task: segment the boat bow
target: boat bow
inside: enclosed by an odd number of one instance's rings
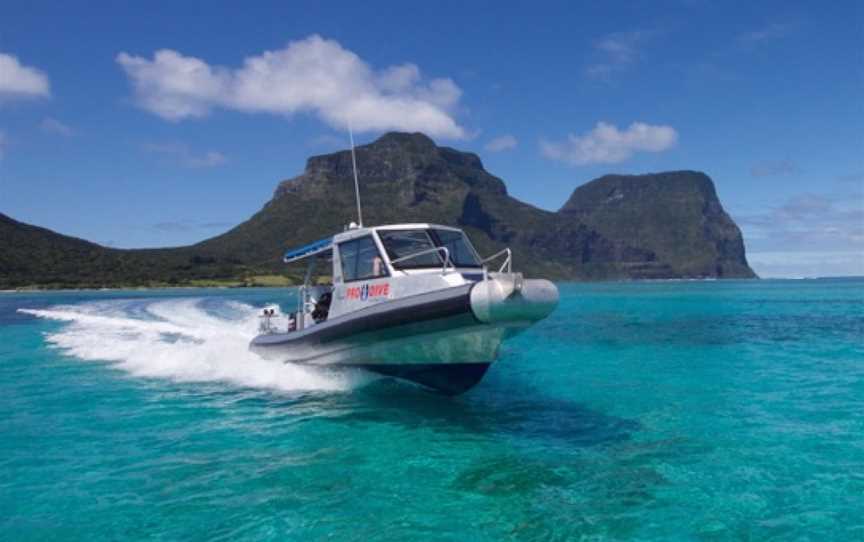
[[[524,279],[521,273],[490,273],[488,278],[475,284],[470,293],[470,303],[472,311],[479,321],[489,324],[520,324],[529,325],[546,317],[555,309],[559,300],[558,290],[552,282],[542,279]]]

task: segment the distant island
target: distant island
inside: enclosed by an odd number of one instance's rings
[[[356,148],[365,222],[369,224],[400,222],[431,222],[462,226],[482,254],[490,254],[506,246],[513,248],[515,269],[538,276],[562,280],[590,280],[708,278],[755,278],[747,262],[740,230],[724,210],[709,176],[697,171],[679,171],[640,175],[606,175],[578,187],[558,212],[542,210],[509,196],[504,182],[486,171],[478,155],[436,145],[429,137],[419,133],[389,133],[369,144]],[[29,288],[62,288],[289,285],[299,281],[299,272],[280,263],[284,249],[331,235],[355,218],[350,151],[311,157],[303,174],[279,184],[272,199],[255,215],[227,232],[190,246],[158,249],[114,249],[20,222],[0,213],[0,289]]]

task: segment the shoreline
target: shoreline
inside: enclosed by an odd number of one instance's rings
[[[4,294],[82,292],[141,292],[161,290],[209,290],[213,289],[226,290],[262,289],[289,289],[299,287],[299,283],[290,285],[259,285],[237,286],[214,285],[206,286],[197,285],[183,286],[141,286],[92,288],[40,288],[0,289],[0,295]],[[778,277],[770,277],[746,279],[742,278],[719,279],[715,278],[703,278],[637,279],[594,281],[579,281],[575,280],[553,281],[557,283],[587,284],[655,283],[677,283],[682,282],[705,283],[755,282],[766,281],[815,281],[864,280],[864,276],[839,276],[835,277],[804,277],[800,278]]]
[[[298,286],[302,283],[297,277],[282,275],[266,275],[262,274],[230,279],[195,279],[182,283],[161,283],[157,281],[141,284],[117,284],[109,286],[79,286],[61,281],[47,284],[31,284],[15,287],[0,287],[0,293],[12,293],[60,291],[135,291],[214,288],[225,289],[260,288],[288,288]]]
[[[154,286],[137,286],[62,288],[31,286],[19,288],[0,289],[0,294],[70,292],[101,292],[175,290],[205,290],[209,289],[232,290],[255,289],[287,289],[299,287],[301,284],[241,284],[237,285],[213,284],[212,285]],[[653,283],[697,282],[702,283],[724,283],[742,281],[821,281],[844,280],[864,280],[864,276],[850,275],[852,276],[806,277],[768,277],[746,278],[718,278],[714,277],[700,278],[635,279],[607,280],[558,280],[552,282],[561,283],[590,284]]]
[[[101,292],[124,291],[143,291],[166,290],[196,290],[213,289],[234,290],[257,289],[295,288],[300,285],[261,285],[239,286],[211,285],[205,286],[199,285],[191,286],[152,286],[142,287],[138,286],[120,287],[110,287],[90,288],[86,287],[78,288],[58,288],[28,287],[16,289],[0,289],[0,294],[31,293],[76,292]]]

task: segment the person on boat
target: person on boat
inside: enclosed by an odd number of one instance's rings
[[[383,261],[381,257],[376,255],[373,259],[372,266],[373,264],[373,276],[376,277],[383,275]]]
[[[320,323],[326,320],[329,314],[329,310],[332,300],[332,292],[326,292],[321,294],[315,304],[315,307],[311,315],[313,319],[316,323]]]
[[[264,308],[261,319],[261,323],[260,327],[261,331],[266,333],[271,330],[271,317],[273,314],[271,309]]]

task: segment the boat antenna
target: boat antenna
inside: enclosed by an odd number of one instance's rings
[[[352,126],[349,120],[349,134],[351,149],[354,183],[356,200],[358,221],[358,226],[362,228],[363,226],[362,212],[359,189],[359,185],[357,169],[355,148],[354,143]]]

